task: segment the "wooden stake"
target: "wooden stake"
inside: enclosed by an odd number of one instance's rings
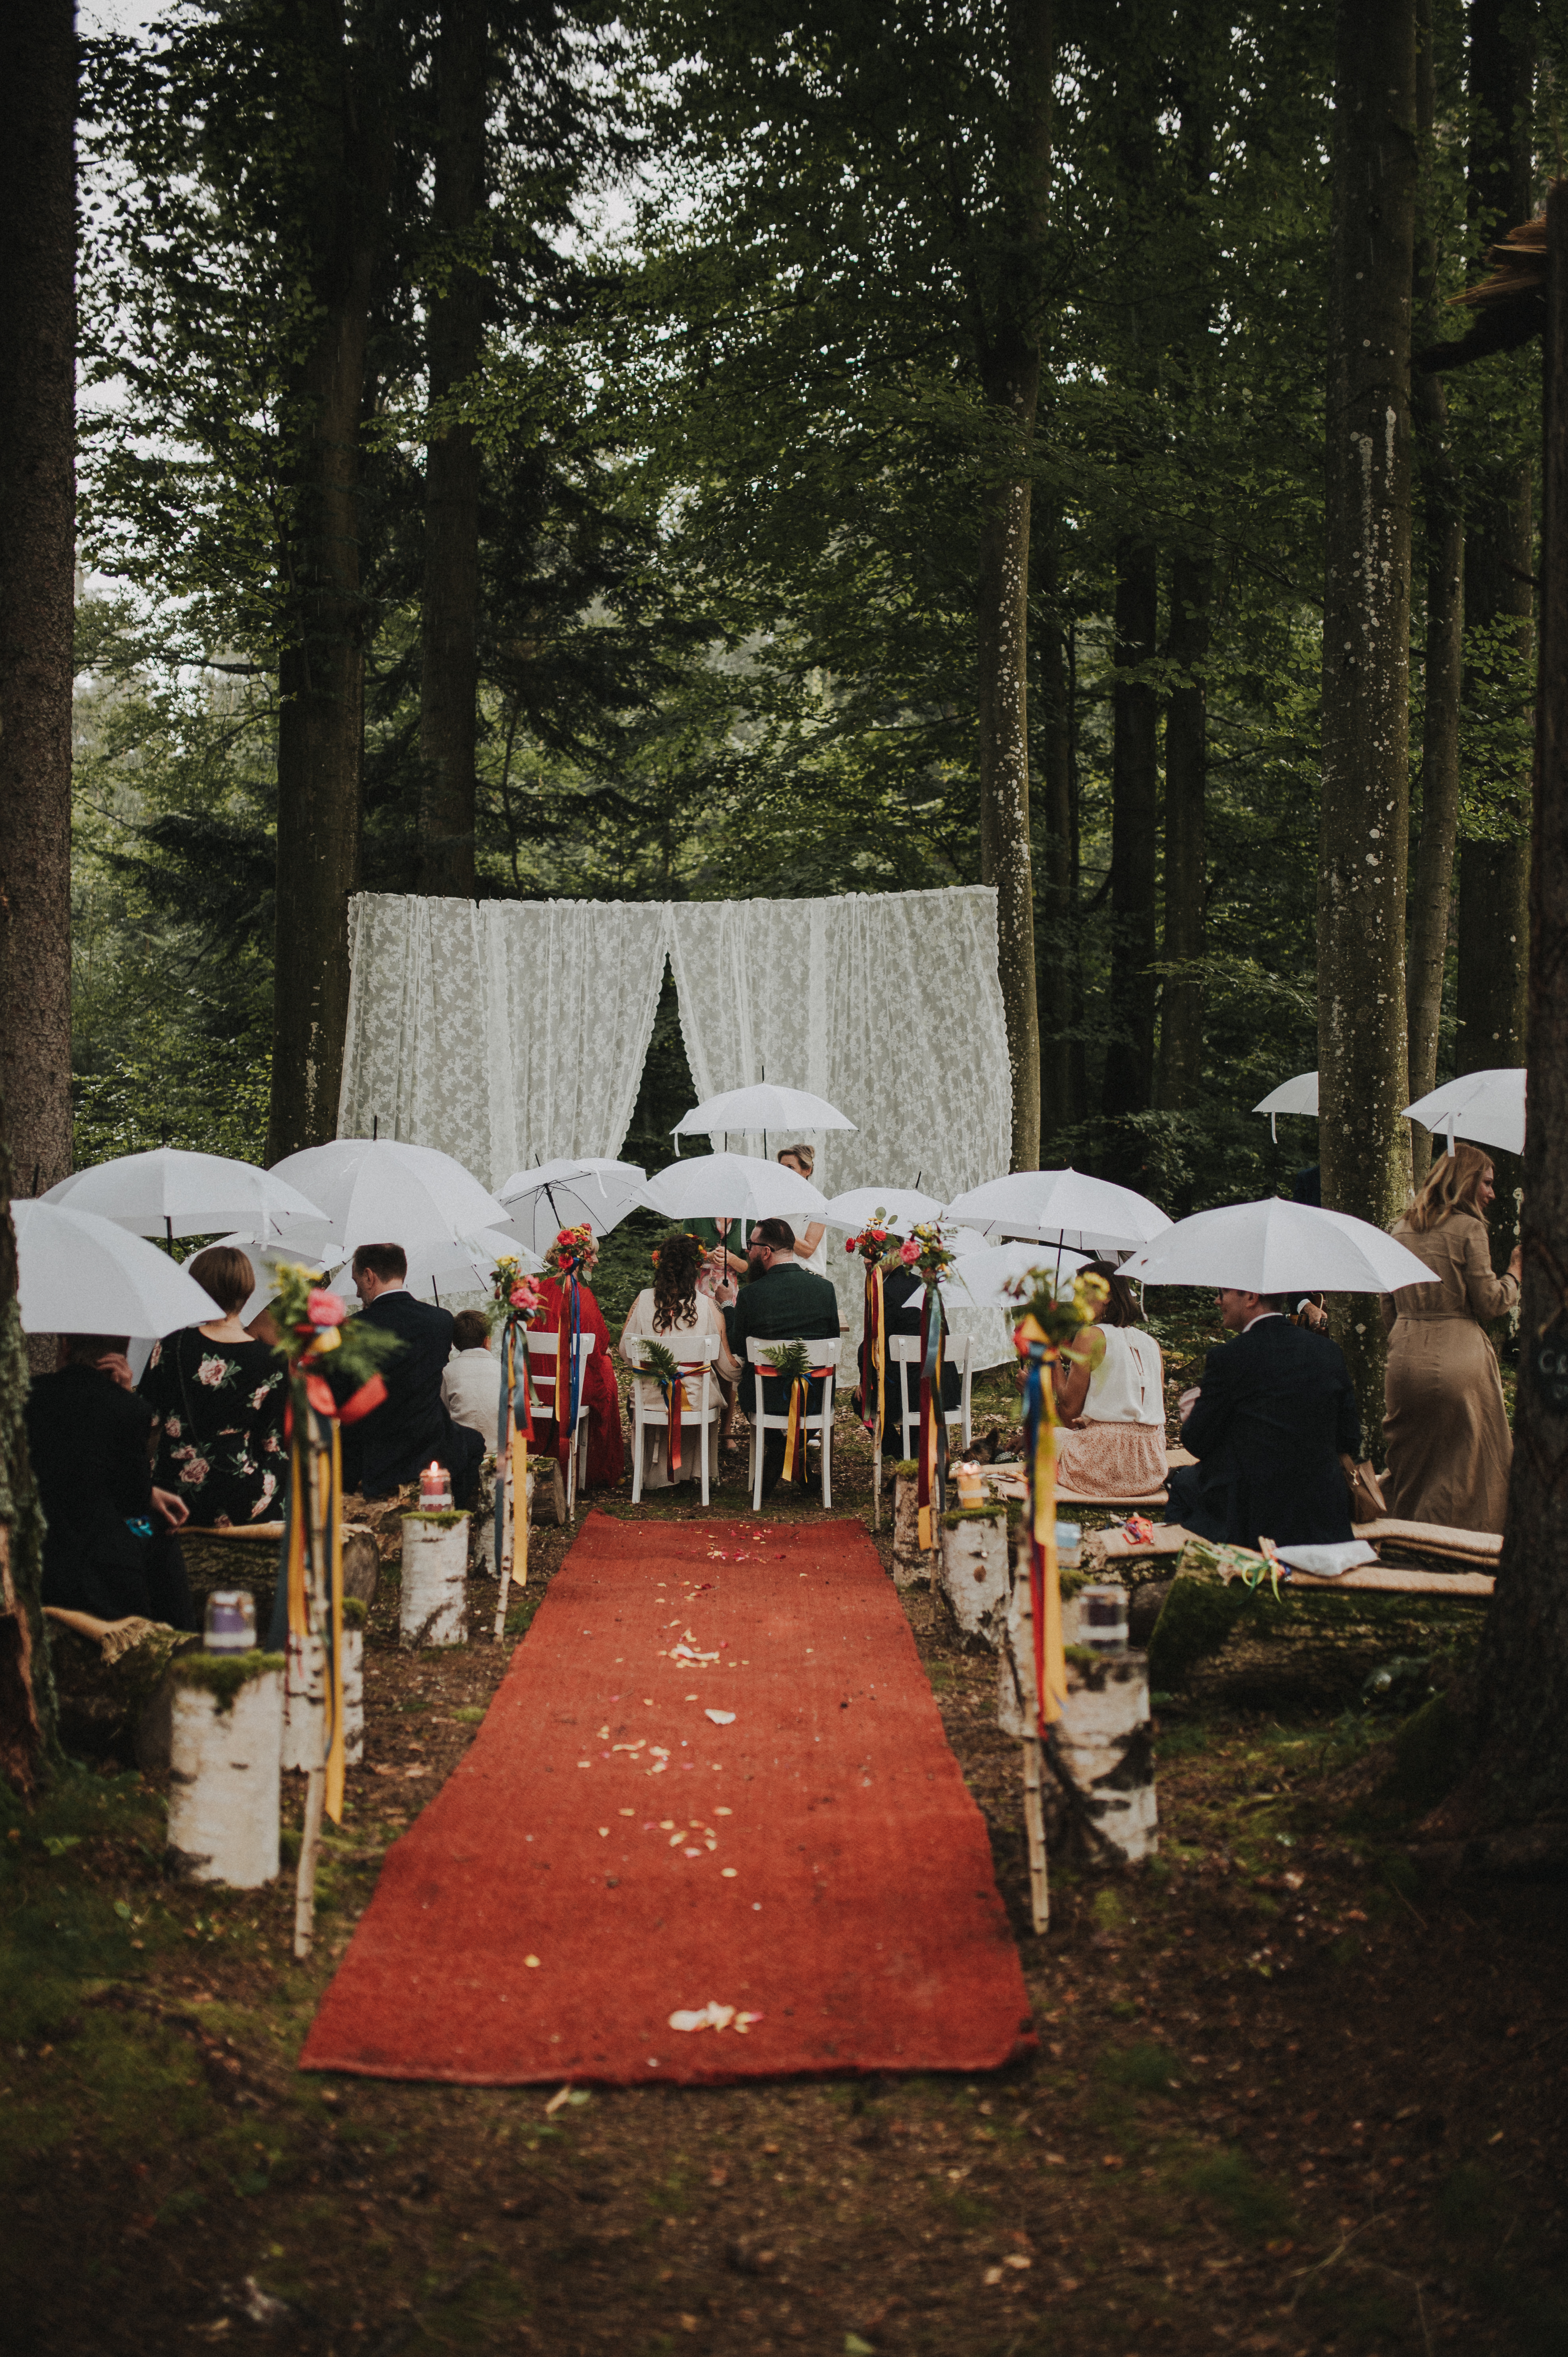
[[[873,1449],[873,1530],[879,1533],[881,1526],[881,1497],[882,1475],[881,1423],[879,1419],[875,1427]]]
[[[1036,1935],[1046,1933],[1049,1923],[1049,1899],[1041,1780],[1041,1745],[1038,1738],[1025,1738],[1023,1744],[1023,1790],[1030,1882],[1033,1929]]]
[[[510,1475],[510,1452],[509,1444],[504,1444],[506,1453],[497,1459],[496,1480],[500,1486],[502,1512],[498,1609],[494,1630],[494,1640],[498,1644],[503,1641],[513,1550],[515,1514]]]
[[[329,1723],[324,1691],[323,1706],[317,1715],[317,1753],[308,1771],[305,1814],[297,1873],[294,1953],[296,1962],[307,1959],[313,1949],[316,1876],[324,1809]],[[326,1593],[328,1539],[325,1524],[319,1420],[312,1410],[306,1435],[302,1469],[308,1510],[307,1608],[312,1634],[319,1642],[328,1626],[328,1599]]]

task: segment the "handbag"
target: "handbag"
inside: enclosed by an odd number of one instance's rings
[[[1388,1510],[1377,1474],[1369,1458],[1358,1462],[1346,1453],[1341,1453],[1339,1460],[1342,1466],[1349,1492],[1350,1516],[1353,1525],[1369,1523],[1385,1517]]]

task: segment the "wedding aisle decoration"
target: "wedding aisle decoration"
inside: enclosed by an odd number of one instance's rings
[[[580,1342],[582,1325],[580,1283],[583,1271],[591,1263],[596,1249],[593,1227],[586,1222],[561,1229],[545,1257],[546,1273],[560,1281],[564,1296],[561,1316],[556,1329],[557,1345],[553,1403],[556,1424],[555,1448],[566,1484],[567,1496],[575,1516],[575,1490],[573,1470],[583,1378]],[[568,1402],[565,1415],[562,1412],[563,1397]],[[562,1365],[564,1352],[567,1361],[564,1373]]]
[[[528,1489],[528,1446],[534,1437],[527,1350],[523,1336],[542,1300],[540,1289],[514,1255],[502,1255],[491,1272],[493,1329],[499,1329],[500,1382],[495,1479],[495,1557],[499,1577],[499,1597],[495,1628],[496,1642],[502,1640],[514,1559],[518,1585],[526,1585],[530,1517]]]
[[[886,1404],[886,1337],[884,1296],[884,1272],[890,1248],[894,1249],[894,1265],[900,1239],[889,1232],[886,1211],[878,1205],[861,1232],[845,1239],[845,1254],[859,1254],[864,1264],[865,1286],[861,1401],[862,1421],[871,1438],[873,1452],[873,1529],[881,1529],[882,1441]]]

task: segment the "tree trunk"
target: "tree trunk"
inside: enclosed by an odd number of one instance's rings
[[[1461,847],[1457,942],[1457,1070],[1461,1072],[1523,1061],[1527,978],[1530,790],[1523,777],[1509,813],[1513,831],[1508,839],[1467,842]],[[1484,243],[1529,217],[1534,208],[1532,124],[1537,9],[1533,0],[1471,0],[1469,59],[1471,121],[1467,199],[1473,229]],[[1466,625],[1474,630],[1502,621],[1518,625],[1509,634],[1522,665],[1529,662],[1531,610],[1531,484],[1528,460],[1490,468],[1470,490],[1465,590]]]
[[[1153,1103],[1156,995],[1151,969],[1155,954],[1158,791],[1158,697],[1154,684],[1124,674],[1152,665],[1157,653],[1157,552],[1147,543],[1124,538],[1118,547],[1114,617],[1116,679],[1112,705],[1112,800],[1110,899],[1112,952],[1109,1011],[1112,1029],[1103,1069],[1102,1110],[1109,1118],[1146,1111]]]
[[[349,989],[348,900],[357,885],[360,846],[366,614],[360,589],[360,438],[371,285],[386,223],[392,149],[371,37],[347,38],[341,0],[309,0],[303,13],[319,54],[321,104],[306,117],[316,128],[322,239],[312,276],[321,312],[317,341],[304,358],[294,391],[305,417],[296,481],[297,504],[285,556],[295,603],[295,638],[280,662],[274,1047],[267,1161],[331,1138],[336,1131]]]
[[[26,1796],[63,1764],[57,1739],[55,1693],[41,1610],[41,1578],[44,1525],[31,1473],[24,1416],[30,1378],[17,1299],[16,1246],[10,1213],[10,1170],[5,1146],[0,1144],[0,1778]]]
[[[472,426],[459,423],[435,433],[427,447],[424,500],[425,553],[422,634],[418,891],[424,894],[473,897],[475,859],[480,458]],[[426,341],[430,403],[442,403],[475,377],[481,361],[485,281],[479,270],[456,258],[463,240],[471,264],[477,238],[489,235],[485,188],[486,106],[489,60],[489,11],[484,0],[443,0],[435,64],[438,116],[432,221],[446,289],[430,301]]]
[[[1041,899],[1044,919],[1040,964],[1045,980],[1045,1001],[1041,1017],[1041,1152],[1054,1135],[1071,1126],[1078,1117],[1074,1061],[1076,959],[1072,692],[1067,630],[1058,611],[1059,582],[1057,542],[1053,533],[1040,564],[1041,603],[1047,613],[1040,661],[1045,705],[1042,753],[1045,882]]]
[[[1560,181],[1550,195],[1542,487],[1542,551],[1536,722],[1536,797],[1531,870],[1528,1085],[1520,1367],[1507,1525],[1495,1597],[1483,1636],[1477,1681],[1482,1755],[1477,1792],[1492,1818],[1563,1820],[1568,1813],[1568,1389],[1559,1370],[1568,1366],[1568,188]]]
[[[1410,1181],[1404,979],[1411,530],[1409,381],[1416,166],[1414,0],[1389,0],[1380,8],[1339,0],[1336,40],[1327,400],[1320,870],[1317,920],[1321,1157],[1324,1204],[1386,1227],[1404,1207]],[[1381,1426],[1383,1349],[1380,1320],[1364,1297],[1334,1316],[1372,1445]]]
[[[1005,424],[1017,457],[1018,472],[1003,474],[988,500],[982,522],[978,582],[978,731],[982,879],[997,889],[999,977],[1006,1017],[1013,1099],[1012,1168],[1037,1167],[1040,1133],[1040,1048],[1034,931],[1027,705],[1027,634],[1033,447],[1041,368],[1046,221],[1051,154],[1050,104],[1054,39],[1050,0],[1014,0],[1009,14],[1012,150],[1000,163],[1015,231],[996,321],[982,339],[981,378],[987,403]]]
[[[1444,387],[1437,376],[1422,372],[1412,382],[1413,423],[1423,495],[1426,549],[1424,679],[1420,824],[1411,896],[1411,933],[1407,967],[1408,1085],[1412,1101],[1435,1086],[1452,894],[1459,791],[1459,719],[1463,663],[1465,533],[1461,490],[1450,440]],[[1423,347],[1436,344],[1444,334],[1437,286],[1435,137],[1436,102],[1433,0],[1418,0],[1417,124],[1423,187],[1415,268],[1415,297]],[[1427,1173],[1432,1147],[1428,1132],[1412,1129],[1412,1181],[1418,1188]]]
[[[75,167],[76,40],[71,0],[34,0],[7,13],[0,50],[11,95],[0,153],[0,309],[5,354],[0,359],[0,1090],[8,1117],[12,1165],[26,1196],[43,1192],[71,1170],[70,827],[74,544]]]
[[[1205,821],[1207,781],[1207,694],[1205,669],[1209,650],[1214,568],[1211,559],[1178,551],[1173,562],[1167,648],[1171,663],[1183,676],[1170,693],[1166,707],[1164,952],[1165,963],[1196,964],[1205,955]],[[1160,1032],[1159,1103],[1166,1109],[1182,1110],[1195,1102],[1201,1078],[1204,994],[1197,974],[1165,980]]]

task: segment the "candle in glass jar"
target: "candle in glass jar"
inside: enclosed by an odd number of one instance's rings
[[[450,1476],[446,1469],[433,1460],[429,1466],[422,1470],[420,1477],[420,1501],[422,1506],[433,1511],[449,1511],[452,1504]]]
[[[980,1465],[964,1459],[956,1467],[956,1479],[959,1502],[961,1507],[977,1507],[983,1502],[983,1491]]]

